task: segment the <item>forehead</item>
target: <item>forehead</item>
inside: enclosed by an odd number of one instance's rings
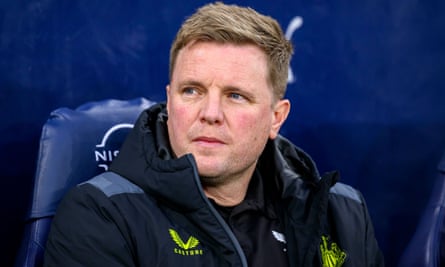
[[[266,54],[258,47],[252,44],[238,44],[207,42],[201,41],[199,42],[190,43],[179,51],[172,77],[172,81],[190,76],[194,77],[206,75],[207,76],[222,79],[226,78],[238,81],[253,82],[261,82],[268,83],[268,68]]]

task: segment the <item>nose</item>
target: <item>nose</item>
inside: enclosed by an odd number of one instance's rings
[[[200,115],[200,121],[204,123],[213,124],[219,124],[223,122],[224,118],[222,107],[221,98],[219,95],[215,94],[207,94],[205,99],[202,104]]]

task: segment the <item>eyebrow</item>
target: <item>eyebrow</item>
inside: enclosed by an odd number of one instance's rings
[[[182,87],[188,85],[186,86],[190,85],[194,86],[205,87],[202,83],[195,80],[186,80],[182,82],[180,82],[178,83],[179,87]]]
[[[230,86],[226,86],[222,89],[227,92],[230,92],[239,93],[244,96],[248,98],[249,100],[254,101],[256,98],[254,94],[245,90],[238,88],[240,87]]]
[[[256,102],[255,101],[257,97],[252,93],[239,87],[230,85],[229,85],[222,87],[223,92],[230,92],[239,93],[243,95],[252,101]],[[180,88],[186,86],[195,86],[205,88],[207,88],[203,83],[196,80],[190,79],[188,79],[178,83],[179,87]]]

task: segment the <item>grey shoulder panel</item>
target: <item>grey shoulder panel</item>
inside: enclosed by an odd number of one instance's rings
[[[108,198],[114,195],[125,193],[142,193],[144,192],[140,187],[119,175],[115,173],[111,172],[107,172],[100,174],[82,184],[89,184],[97,188],[103,192]]]
[[[331,186],[330,193],[333,194],[340,195],[347,198],[351,199],[360,203],[361,205],[362,201],[362,200],[357,190],[350,186],[342,183],[336,183],[332,188]]]

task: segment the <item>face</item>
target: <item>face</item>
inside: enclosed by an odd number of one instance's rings
[[[219,185],[238,179],[249,178],[252,174],[259,156],[262,152],[268,139],[275,138],[289,111],[290,105],[288,100],[274,101],[271,84],[267,80],[268,70],[266,56],[262,50],[253,45],[244,45],[222,44],[211,42],[196,42],[188,45],[179,52],[173,72],[171,82],[167,87],[168,131],[172,150],[178,157],[189,153],[193,154],[203,183],[209,185]]]

